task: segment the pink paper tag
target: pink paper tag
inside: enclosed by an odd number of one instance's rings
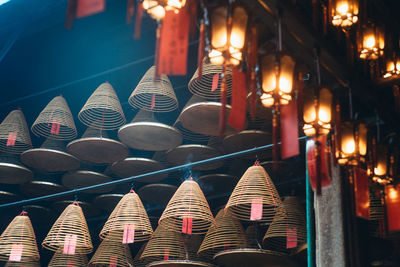
[[[67,234],[65,237],[64,241],[63,254],[72,255],[76,254],[75,253],[77,237],[76,235],[71,235]]]
[[[164,251],[164,261],[169,260],[169,248],[165,248]]]
[[[125,226],[124,224],[123,241],[122,243],[125,244],[134,243],[135,225],[133,224],[126,224]]]
[[[12,247],[9,259],[9,261],[21,261],[23,246],[23,244],[12,244]]]
[[[15,144],[16,138],[17,136],[17,132],[9,132],[8,138],[6,146],[14,146]]]
[[[218,86],[219,78],[219,73],[215,73],[213,77],[211,90],[212,92],[216,90]]]
[[[182,233],[190,235],[192,234],[192,224],[193,220],[191,215],[187,215],[186,213],[183,217],[182,229]]]
[[[51,133],[57,135],[59,134],[60,128],[60,123],[55,120],[53,120],[51,128]]]
[[[251,210],[251,214],[250,219],[251,221],[258,220],[262,219],[262,213],[263,207],[262,198],[258,198],[256,199],[252,199]]]
[[[152,97],[151,105],[151,109],[152,111],[155,106],[155,94],[153,94]]]
[[[111,255],[110,258],[110,262],[109,267],[117,267],[117,262],[118,256],[116,255]]]
[[[297,228],[295,227],[291,228],[287,228],[287,239],[286,248],[288,249],[297,247]]]

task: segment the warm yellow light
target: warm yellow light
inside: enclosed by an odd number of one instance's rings
[[[367,152],[367,141],[368,129],[365,123],[360,123],[358,126],[358,145],[359,155],[362,156],[366,156]]]
[[[349,10],[349,6],[347,2],[345,1],[341,1],[343,2],[338,2],[336,9],[339,14],[343,16],[347,14]]]
[[[364,37],[364,48],[369,49],[373,49],[375,46],[376,41],[375,40],[375,36],[371,35],[370,35]]]
[[[397,190],[393,187],[388,187],[388,191],[387,195],[390,199],[395,200],[399,198],[399,194],[398,190]]]
[[[350,139],[344,140],[342,140],[342,151],[346,154],[351,154],[355,152],[356,145],[355,144],[354,139],[348,138]]]
[[[322,88],[320,91],[318,100],[315,100],[310,97],[306,98],[304,103],[303,120],[305,124],[303,128],[304,133],[308,136],[313,136],[316,132],[316,127],[318,127],[318,134],[328,134],[331,129],[331,111],[332,95],[328,89]],[[318,113],[316,112],[316,108],[315,101],[318,101],[319,105]],[[317,120],[316,114],[318,114],[318,118]]]
[[[186,0],[168,0],[166,8],[168,10],[176,9],[180,9],[184,7],[186,3]]]
[[[373,25],[369,25],[368,27],[363,28],[362,33],[362,39],[360,43],[359,44],[360,58],[362,59],[375,60],[379,58],[379,57],[383,55],[383,50],[385,46],[385,42],[384,33],[382,29]]]
[[[332,24],[335,26],[339,27],[348,28],[358,21],[358,0],[331,0],[333,1],[332,5],[333,7],[331,11],[332,20]]]
[[[144,0],[143,3],[143,8],[153,19],[160,20],[164,18],[165,16],[165,11],[164,7],[160,5],[158,1],[152,0]]]
[[[261,102],[263,106],[269,108],[273,106],[274,104],[274,99],[271,94],[269,94],[263,93],[260,98]]]

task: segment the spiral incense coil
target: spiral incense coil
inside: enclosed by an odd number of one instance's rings
[[[166,208],[160,218],[159,224],[161,224],[170,231],[180,232],[188,230],[184,229],[185,220],[187,223],[191,222],[191,228],[189,232],[193,234],[202,234],[206,233],[209,227],[215,224],[215,221],[211,212],[207,201],[197,182],[191,179],[188,179],[181,184],[169,202]]]
[[[30,139],[29,130],[23,112],[20,110],[12,110],[7,116],[0,125],[0,150],[7,153],[18,154],[28,149],[32,148],[31,137]]]
[[[178,108],[178,101],[171,83],[166,75],[161,75],[155,78],[155,66],[151,66],[147,71],[139,82],[137,86],[129,98],[128,102],[132,107],[148,111],[157,112],[169,112],[174,110]]]
[[[114,237],[110,235],[102,241],[89,263],[89,266],[119,266],[124,267],[133,266],[133,261],[129,247],[127,244],[123,244],[119,239]]]
[[[111,84],[106,82],[100,85],[93,93],[89,98],[81,110],[78,115],[79,120],[84,124],[89,127],[97,129],[108,130],[115,130],[127,122],[124,114],[118,97]]]
[[[39,261],[40,257],[37,246],[35,234],[30,220],[24,211],[21,215],[15,217],[0,236],[0,261],[16,261],[21,263],[30,262],[35,262]]]
[[[252,206],[255,210],[257,206],[261,205],[261,217],[253,220],[264,222],[271,222],[282,202],[279,195],[270,177],[263,167],[262,167],[257,164],[248,168],[239,181],[232,193],[225,208],[231,211],[236,215],[239,220],[250,221],[252,213]]]
[[[224,250],[240,248],[245,248],[247,243],[245,235],[244,230],[240,222],[228,211],[221,209],[218,213],[215,219],[216,225],[210,227],[198,251],[199,255],[209,258],[211,258],[217,253]]]
[[[74,255],[63,254],[62,251],[57,251],[53,256],[48,266],[49,267],[62,267],[69,266],[80,267],[84,267],[88,266],[88,260],[87,255],[83,254],[72,254]]]
[[[107,238],[108,236],[112,236],[113,239],[118,239],[121,243],[123,242],[124,232],[127,231],[127,227],[131,227],[129,231],[134,231],[133,239],[132,241],[137,242],[144,241],[148,240],[153,232],[151,224],[146,211],[138,195],[133,191],[133,190],[125,195],[120,201],[114,209],[104,226],[99,235],[101,239]],[[127,242],[132,243],[134,242]]]
[[[285,198],[282,204],[283,209],[279,209],[275,216],[264,237],[263,240],[264,247],[268,249],[284,252],[288,252],[288,249],[293,250],[301,246],[307,242],[306,220],[306,216],[298,198],[291,196]]]
[[[53,225],[46,237],[42,243],[42,246],[47,249],[54,251],[62,250],[71,245],[75,245],[75,254],[87,254],[92,253],[93,247],[88,227],[82,209],[76,201],[71,204],[65,209]]]
[[[61,140],[71,140],[77,137],[77,132],[73,117],[71,113],[70,109],[65,99],[61,96],[57,96],[51,100],[39,115],[33,124],[31,128],[32,132],[37,136],[40,136],[52,139]]]
[[[207,58],[203,58],[203,65],[202,76],[200,79],[199,77],[198,68],[189,82],[188,87],[189,91],[193,94],[207,99],[220,99],[221,93],[221,75],[223,71],[223,66],[218,66],[207,62]],[[231,71],[228,67],[226,72],[227,76],[227,96],[230,97],[232,92],[232,82]]]
[[[6,267],[41,267],[41,265],[39,261],[31,262],[21,262],[13,261],[9,261],[3,266]]]

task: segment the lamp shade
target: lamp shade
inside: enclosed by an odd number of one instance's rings
[[[33,124],[31,128],[32,132],[36,135],[52,139],[63,140],[70,140],[76,138],[77,132],[73,117],[66,101],[62,96],[57,96],[51,100],[39,115]]]
[[[119,240],[120,243],[130,243],[148,240],[153,232],[151,224],[145,209],[138,195],[133,190],[122,198],[112,212],[100,233],[100,237],[103,239],[112,236],[114,240]],[[125,240],[130,231],[132,236],[131,241]]]
[[[319,96],[317,100],[310,96],[305,97],[304,106],[303,118],[304,124],[303,129],[304,133],[308,136],[314,136],[318,130],[318,134],[327,134],[331,131],[332,103],[332,94],[328,88],[322,88],[319,92]],[[316,106],[316,102],[318,103]]]
[[[119,239],[112,236],[109,236],[103,240],[94,254],[89,263],[89,266],[119,266],[124,267],[133,266],[133,261],[129,247],[127,244],[123,244]]]
[[[207,201],[197,182],[192,179],[188,179],[183,182],[172,197],[160,218],[159,224],[161,224],[170,231],[181,232],[191,234],[202,234],[206,233],[208,229],[215,221],[211,212]]]
[[[19,263],[31,262],[35,262],[39,261],[40,256],[38,250],[35,234],[30,220],[28,216],[24,212],[20,215],[15,217],[0,236],[0,261],[21,262]]]
[[[54,251],[62,250],[64,254],[88,254],[92,252],[93,248],[89,231],[82,209],[77,202],[74,202],[67,206],[53,225],[46,237],[42,243],[42,246],[47,249]]]
[[[232,193],[225,208],[229,210],[241,220],[250,221],[255,220],[269,222],[274,218],[276,212],[281,205],[281,200],[277,191],[270,177],[263,167],[259,165],[255,165],[248,168],[239,181]]]
[[[351,26],[358,21],[359,7],[359,0],[332,0],[330,14],[331,12],[331,19],[332,25],[339,27],[346,28],[350,27]]]
[[[358,42],[359,58],[366,60],[376,60],[384,54],[385,42],[385,38],[383,29],[372,23],[368,23],[361,28],[360,36]]]
[[[18,154],[32,147],[31,139],[29,133],[28,127],[23,112],[20,110],[12,110],[7,116],[0,125],[0,151],[14,154]]]
[[[137,108],[149,111],[158,112],[167,112],[172,111],[178,108],[178,101],[171,83],[166,75],[161,75],[155,78],[155,68],[153,65],[144,75],[129,98],[128,102],[133,108]]]
[[[100,85],[93,93],[86,102],[81,110],[78,115],[79,120],[84,124],[89,127],[97,129],[108,130],[113,130],[117,129],[121,126],[126,123],[126,119],[124,114],[118,97],[111,84],[107,82]]]
[[[75,254],[73,255],[63,254],[62,251],[57,251],[53,256],[50,262],[49,263],[48,267],[63,267],[67,266],[82,267],[86,267],[88,264],[88,260],[86,255],[84,254]]]

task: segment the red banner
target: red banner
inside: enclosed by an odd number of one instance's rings
[[[356,216],[361,217],[368,219],[369,219],[370,211],[370,200],[369,196],[368,179],[368,175],[366,171],[360,168],[354,168],[354,182],[355,198]]]
[[[167,74],[168,75],[186,75],[187,71],[187,57],[188,51],[189,29],[189,23],[190,17],[186,8],[182,8],[177,14],[175,11],[167,11],[162,23],[159,49],[157,75]]]
[[[80,18],[96,14],[97,13],[103,12],[105,9],[105,0],[78,0],[78,3],[76,13],[76,18]]]
[[[297,101],[293,99],[289,104],[281,106],[280,126],[281,124],[281,158],[284,159],[299,155],[300,151],[299,150],[299,143],[298,136],[299,138],[298,127],[299,125],[297,109]]]
[[[315,148],[316,144],[314,139],[312,139],[307,141],[306,146],[307,163],[308,169],[308,174],[311,186],[312,186],[313,190],[316,190],[317,184],[317,158],[315,152]],[[318,140],[320,144],[319,147],[320,161],[321,187],[330,186],[330,178],[328,172],[328,164],[327,160],[328,158],[326,154],[326,140],[328,136],[324,135],[320,136]]]
[[[239,131],[242,131],[244,127],[246,119],[247,92],[246,83],[246,74],[241,71],[238,68],[234,67],[232,69],[232,96],[231,109],[228,121],[228,125],[232,126],[234,128]]]
[[[389,233],[390,232],[400,231],[400,185],[395,186],[389,185],[391,186],[386,186],[385,191],[386,208],[387,216],[387,221]]]

